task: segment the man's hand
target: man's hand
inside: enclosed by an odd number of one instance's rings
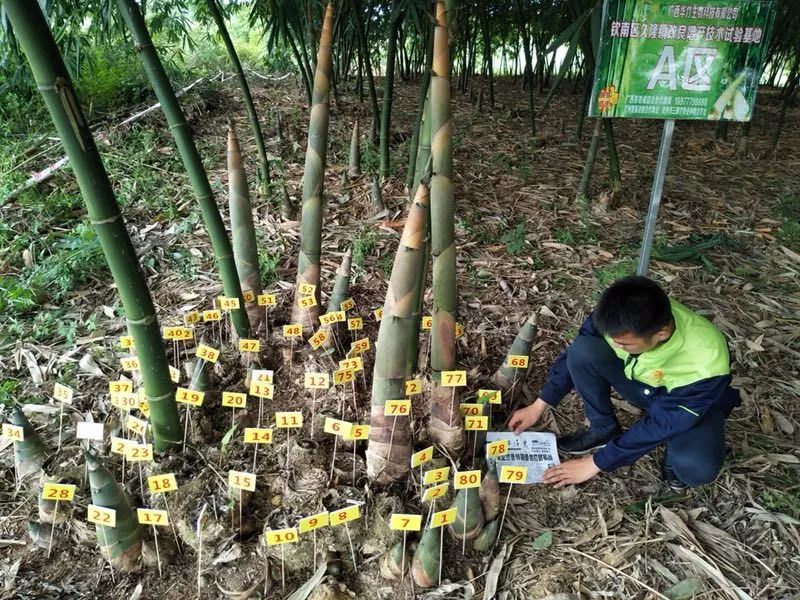
[[[592,455],[581,458],[567,461],[559,465],[554,466],[548,469],[543,475],[543,482],[552,485],[556,488],[560,488],[567,485],[582,483],[590,479],[598,474],[601,470],[595,465]]]
[[[518,435],[530,427],[537,423],[548,406],[546,402],[539,397],[533,404],[527,407],[519,409],[515,411],[508,423],[509,430]]]

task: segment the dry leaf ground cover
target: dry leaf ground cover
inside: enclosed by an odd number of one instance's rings
[[[445,576],[454,584],[426,597],[480,597],[487,586],[506,598],[794,598],[800,591],[800,408],[800,288],[800,112],[790,109],[779,150],[773,154],[769,140],[779,107],[776,92],[761,92],[748,153],[737,152],[739,129],[731,126],[729,142],[716,141],[710,123],[677,123],[651,273],[678,299],[712,318],[729,338],[735,381],[745,400],[728,421],[730,456],[718,481],[685,496],[670,495],[660,480],[657,455],[579,487],[556,491],[538,486],[513,490],[502,545],[491,558],[449,547]],[[515,81],[499,81],[496,106],[477,108],[467,95],[454,93],[454,114],[460,318],[467,332],[459,341],[461,361],[476,389],[489,381],[518,328],[532,312],[540,313],[540,327],[522,397],[534,398],[550,362],[571,339],[605,283],[633,270],[660,134],[659,122],[616,121],[624,187],[622,193],[610,198],[604,148],[595,167],[591,192],[596,208],[579,208],[574,199],[592,126],[579,142],[574,134],[579,98],[565,90],[539,119],[536,144],[528,136],[525,98]],[[99,419],[107,413],[106,380],[118,375],[117,337],[125,332],[118,302],[96,251],[84,255],[81,202],[70,176],[58,176],[38,191],[2,206],[2,276],[12,278],[38,271],[30,289],[7,290],[0,361],[4,399],[46,403],[54,381],[68,381],[79,391],[77,407]],[[183,310],[207,305],[219,292],[206,235],[162,118],[156,113],[131,128],[113,132],[102,148],[164,324],[177,324]],[[369,123],[368,107],[342,85],[332,113],[323,248],[323,286],[327,292],[341,254],[352,244],[354,255],[352,294],[367,322],[365,333],[375,340],[377,326],[368,317],[381,304],[406,203],[403,180],[417,93],[414,83],[400,84],[394,110],[393,169],[397,175],[382,185],[387,211],[377,215],[371,205],[369,178],[342,181],[353,118]],[[195,588],[194,553],[177,556],[162,582],[152,571],[111,581],[91,546],[60,545],[49,562],[27,537],[26,526],[36,502],[14,493],[11,450],[4,444],[0,520],[0,564],[7,584],[0,597],[129,597],[142,582],[145,597],[179,598]],[[252,192],[256,153],[235,88],[230,80],[203,85],[184,100],[221,206],[225,206],[225,121],[232,114],[238,121]],[[299,198],[307,118],[298,87],[289,80],[257,83],[256,94],[276,175],[282,173],[291,197]],[[276,203],[252,194],[265,284],[279,293],[276,323],[287,319],[299,239],[297,222],[282,221]],[[278,487],[250,514],[254,523],[239,544],[222,535],[205,598],[244,589],[258,579],[261,560],[254,535],[271,515],[267,505],[282,493]],[[207,488],[214,488],[221,438],[231,414],[219,411],[196,427],[214,442],[191,453],[181,468],[185,478],[208,476]],[[345,571],[338,578],[357,598],[399,598],[395,585],[377,579],[377,560],[366,557],[358,576]],[[572,395],[544,423],[553,432],[569,431],[583,424],[579,400]],[[360,455],[354,487],[346,463],[338,475],[342,493],[360,494],[374,507],[387,499],[366,489]],[[51,442],[56,433],[46,406],[34,418]],[[233,358],[218,374],[220,387],[242,375]],[[273,335],[264,360],[280,364],[283,341]],[[265,470],[278,476],[284,448],[277,442]],[[274,406],[288,409],[302,402],[301,390],[286,392]],[[65,253],[75,260],[72,269],[43,269]],[[55,150],[34,160],[28,168],[41,168],[59,156]],[[228,460],[241,465],[250,460],[242,449],[231,448]],[[77,526],[64,535],[81,542],[93,535]],[[638,409],[619,403],[624,422],[636,420]],[[290,576],[288,592],[310,576],[310,570]],[[365,148],[364,168],[377,167],[377,154]],[[416,406],[415,430],[422,435],[424,406]],[[16,314],[29,292],[36,307]],[[336,405],[336,396],[320,399],[322,410]],[[253,558],[235,569],[237,552]],[[368,402],[367,390],[359,390],[362,414]],[[357,542],[379,543],[378,533]],[[314,359],[302,353],[298,367]],[[284,140],[276,132],[279,114]]]

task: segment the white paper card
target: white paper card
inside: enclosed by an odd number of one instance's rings
[[[487,432],[486,441],[488,443],[500,440],[509,440],[509,451],[504,455],[494,458],[487,457],[487,461],[497,461],[498,472],[502,466],[516,466],[527,467],[527,473],[526,484],[541,483],[543,473],[549,468],[560,463],[557,451],[556,436],[550,432],[526,432],[516,436],[513,432],[506,431],[502,432]]]
[[[103,423],[81,422],[77,423],[76,435],[77,439],[95,440],[102,441],[104,433],[104,427]]]

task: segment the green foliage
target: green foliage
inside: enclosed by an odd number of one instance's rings
[[[390,253],[387,252],[382,255],[379,261],[380,267],[384,273],[387,279],[391,276],[394,260],[394,256]]]
[[[512,255],[517,255],[521,254],[526,244],[526,231],[524,223],[520,223],[513,228],[508,230],[500,236],[500,241],[505,244],[507,252]]]
[[[6,408],[10,408],[15,400],[17,391],[20,386],[20,382],[16,380],[6,379],[0,382],[0,404]]]
[[[280,260],[280,253],[271,251],[264,247],[265,243],[259,243],[259,261],[260,277],[263,287],[269,287],[279,279],[277,270]]]
[[[770,509],[787,514],[795,518],[800,518],[800,490],[796,485],[792,488],[788,488],[786,491],[774,490],[764,490],[763,497],[765,503]]]
[[[599,289],[603,290],[616,280],[634,273],[636,269],[636,260],[631,257],[625,257],[605,267],[595,270],[594,274],[597,280]]]
[[[353,242],[353,264],[363,270],[366,257],[371,254],[375,247],[376,237],[375,233],[366,227],[362,227],[357,234]]]
[[[780,196],[779,202],[776,208],[776,215],[783,220],[780,228],[777,233],[777,238],[785,245],[791,249],[796,251],[800,251],[800,196],[788,195]]]

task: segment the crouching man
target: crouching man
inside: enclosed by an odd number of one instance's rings
[[[581,397],[590,427],[558,439],[559,451],[572,455],[588,455],[551,468],[544,475],[544,481],[557,487],[584,482],[601,472],[610,472],[622,466],[631,464],[658,446],[665,445],[662,474],[668,485],[676,491],[712,482],[720,471],[726,452],[724,429],[726,419],[740,400],[738,391],[732,388],[728,348],[722,333],[709,321],[669,297],[658,284],[645,277],[631,276],[617,281],[604,292],[596,308],[583,324],[576,339],[554,362],[538,399],[530,406],[514,411],[508,426],[516,435],[537,423],[548,407],[554,407],[574,388]],[[610,397],[612,387],[627,401],[645,411],[644,415],[625,432],[619,425]]]

